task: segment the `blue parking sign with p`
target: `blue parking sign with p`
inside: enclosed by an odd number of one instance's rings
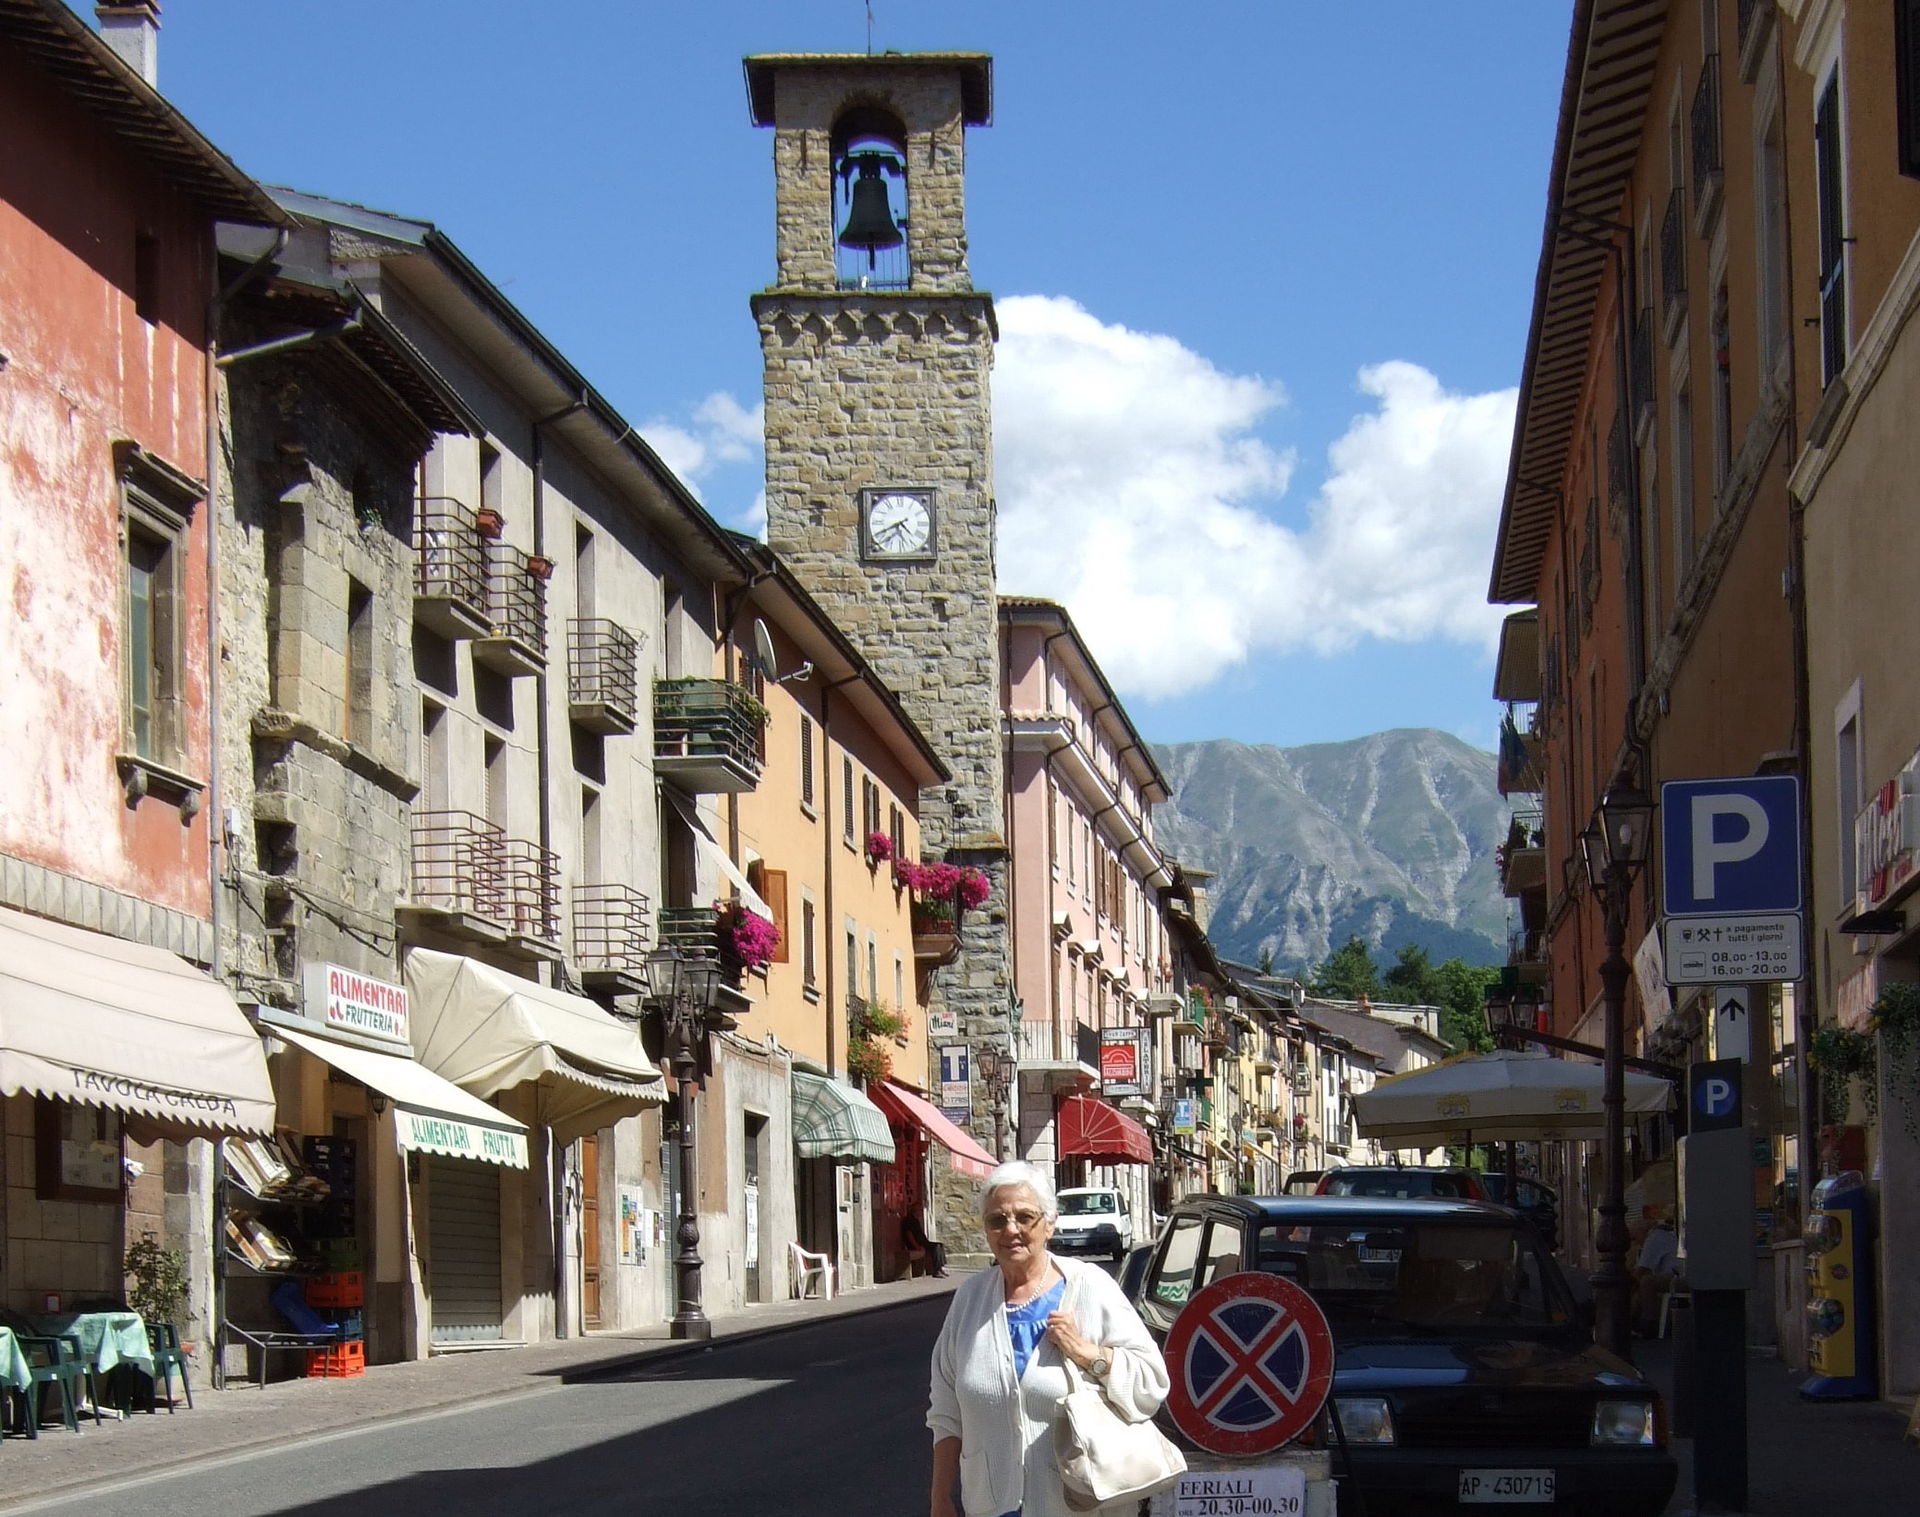
[[[1671,916],[1714,915],[1798,911],[1801,906],[1801,870],[1799,780],[1792,776],[1751,776],[1725,779],[1670,781],[1662,785],[1663,908]]]

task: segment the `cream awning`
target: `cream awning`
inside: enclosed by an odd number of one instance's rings
[[[274,1097],[260,1040],[229,991],[211,976],[164,950],[0,908],[0,1094],[31,1093],[125,1112],[137,1137],[181,1137],[272,1132]]]
[[[896,1154],[888,1118],[863,1093],[848,1086],[797,1069],[792,1072],[792,1123],[795,1151],[802,1158],[839,1158],[877,1163],[891,1163]]]
[[[521,1168],[529,1167],[525,1125],[499,1111],[401,1053],[387,1053],[343,1044],[294,1030],[277,1021],[271,1025],[271,1033],[390,1098],[394,1106],[396,1139],[400,1148]]]
[[[405,975],[411,1000],[411,1041],[419,1062],[478,1097],[489,1098],[527,1082],[536,1085],[538,1120],[551,1127],[557,1141],[567,1142],[665,1101],[664,1080],[644,1051],[635,1025],[619,1020],[593,1002],[456,955],[415,948],[407,956]]]

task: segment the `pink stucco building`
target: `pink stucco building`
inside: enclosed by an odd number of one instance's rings
[[[1149,1215],[1153,1127],[1157,1127],[1153,1020],[1174,1010],[1173,972],[1159,894],[1172,884],[1171,872],[1153,837],[1152,808],[1170,796],[1169,786],[1065,610],[1049,600],[1002,597],[999,614],[1008,751],[1006,761],[1013,974],[1018,1008],[1017,1154],[1054,1169],[1059,1184],[1115,1184],[1128,1194],[1136,1219]]]

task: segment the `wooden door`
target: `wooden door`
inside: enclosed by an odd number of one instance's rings
[[[600,1326],[600,1237],[598,1189],[599,1170],[596,1133],[580,1139],[580,1170],[582,1297],[583,1318],[586,1326],[591,1328]]]

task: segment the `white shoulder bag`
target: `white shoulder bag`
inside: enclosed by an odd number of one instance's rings
[[[1097,1384],[1090,1382],[1070,1356],[1062,1355],[1070,1387],[1058,1410],[1053,1429],[1057,1464],[1069,1507],[1076,1511],[1091,1511],[1113,1502],[1141,1499],[1172,1486],[1187,1467],[1184,1457],[1150,1419],[1135,1423],[1122,1418]],[[1061,1309],[1071,1310],[1078,1279],[1069,1288]]]

